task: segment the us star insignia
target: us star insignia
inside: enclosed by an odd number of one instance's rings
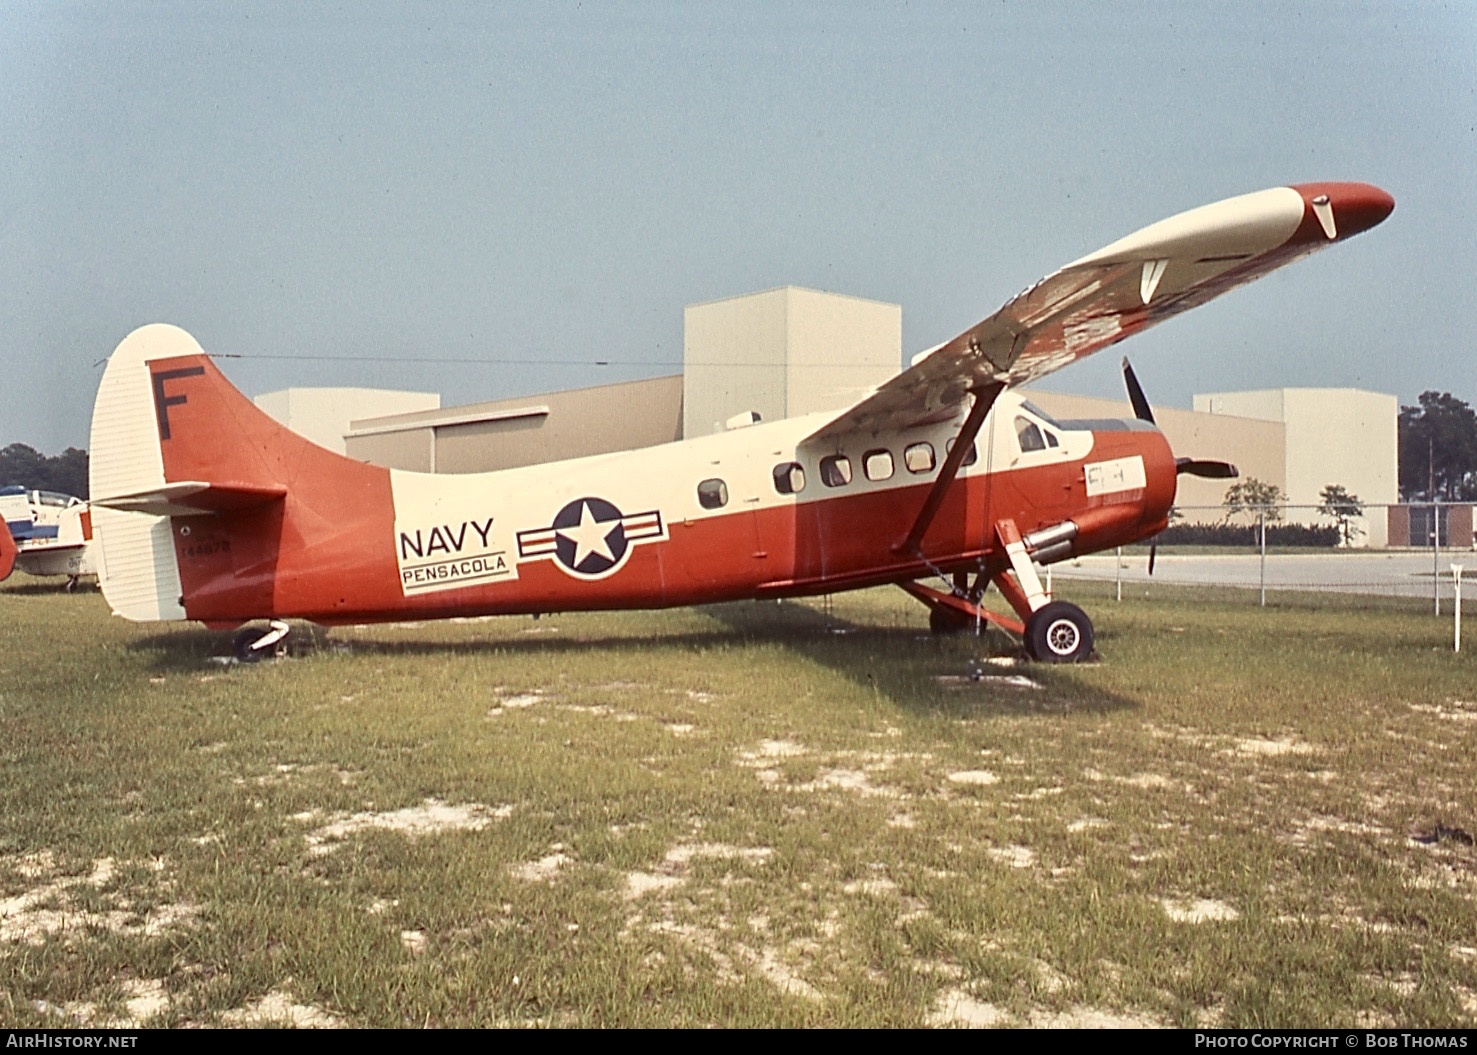
[[[595,580],[611,576],[624,565],[634,545],[668,538],[659,510],[624,515],[612,502],[596,497],[584,497],[568,503],[559,510],[549,527],[517,532],[519,557],[524,560],[552,559],[567,573],[577,578]]]

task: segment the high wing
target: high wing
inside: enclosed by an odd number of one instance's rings
[[[1395,207],[1392,197],[1375,186],[1359,183],[1315,183],[1269,189],[1199,207],[1151,225],[1070,264],[1014,297],[995,313],[953,339],[914,358],[912,365],[807,438],[810,443],[858,432],[874,433],[936,423],[954,418],[973,392],[990,403],[1002,388],[1032,381],[1337,241],[1343,241],[1380,223]]]

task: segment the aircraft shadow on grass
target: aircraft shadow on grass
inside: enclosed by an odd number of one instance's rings
[[[7,583],[3,588],[3,594],[29,597],[40,596],[50,596],[74,593],[79,595],[96,594],[99,590],[95,582],[84,581],[69,589],[66,581],[49,578],[45,580],[15,583]]]
[[[696,609],[714,621],[714,629],[645,636],[529,636],[450,640],[402,637],[347,638],[324,628],[296,628],[291,655],[278,663],[338,650],[358,656],[426,657],[427,661],[490,649],[506,655],[608,657],[613,661],[652,652],[653,648],[698,651],[780,647],[836,674],[910,712],[979,718],[995,716],[1083,712],[1104,713],[1139,706],[1134,700],[1087,684],[1068,668],[1008,663],[1021,653],[1017,644],[995,630],[978,639],[968,634],[939,638],[921,628],[855,623],[798,603],[735,602]],[[153,669],[160,673],[197,673],[212,662],[233,662],[222,655],[229,642],[217,631],[185,629],[137,638],[130,648],[155,654]]]

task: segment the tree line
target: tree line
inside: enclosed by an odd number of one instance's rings
[[[1477,501],[1477,413],[1465,402],[1448,393],[1426,391],[1419,396],[1417,406],[1401,406],[1399,417],[1399,490],[1403,501]]]
[[[70,447],[58,456],[46,456],[26,444],[14,443],[0,449],[0,486],[18,485],[28,489],[49,490],[77,496],[84,499],[88,497],[88,455],[86,451]]]

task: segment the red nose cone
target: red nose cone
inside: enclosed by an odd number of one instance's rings
[[[1330,182],[1293,185],[1295,189],[1304,199],[1308,221],[1317,223],[1328,240],[1342,240],[1367,230],[1379,224],[1390,215],[1395,206],[1394,198],[1382,189],[1369,184],[1350,182]]]

